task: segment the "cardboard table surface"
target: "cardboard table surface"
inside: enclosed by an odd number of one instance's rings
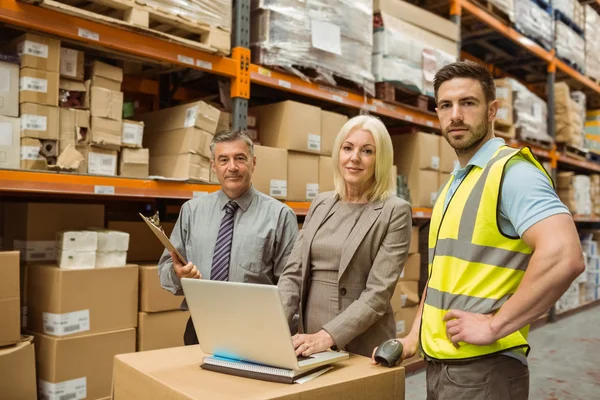
[[[115,400],[190,399],[304,399],[316,400],[327,399],[369,399],[404,400],[404,367],[388,368],[370,365],[370,359],[352,354],[348,360],[334,364],[335,368],[309,382],[302,384],[286,384],[262,381],[203,370],[199,367],[205,354],[201,351],[200,346],[188,346],[144,352],[119,355],[115,357],[115,363],[113,385],[113,395]]]

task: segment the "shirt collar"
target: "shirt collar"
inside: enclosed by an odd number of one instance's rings
[[[244,194],[237,199],[232,201],[237,203],[240,208],[245,212],[250,205],[256,193],[256,191],[252,185]],[[220,209],[223,210],[226,204],[231,200],[221,189],[218,194]]]
[[[475,154],[468,162],[466,166],[462,167],[457,163],[453,171],[452,170],[452,175],[456,175],[458,171],[466,169],[473,166],[476,166],[480,168],[483,168],[493,156],[497,150],[505,144],[504,139],[500,138],[493,138],[485,143]]]

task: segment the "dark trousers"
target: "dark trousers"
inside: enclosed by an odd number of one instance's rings
[[[199,343],[193,322],[191,316],[188,320],[185,331],[184,336],[184,343],[186,346],[199,344]]]

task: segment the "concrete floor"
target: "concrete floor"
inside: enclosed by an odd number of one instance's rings
[[[600,305],[561,320],[553,324],[548,324],[531,332],[529,341],[532,347],[529,357],[531,379],[530,384],[530,400],[600,400]],[[426,400],[425,377],[426,372],[422,371],[406,378],[406,400]]]

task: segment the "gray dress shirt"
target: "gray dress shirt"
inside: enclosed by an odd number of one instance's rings
[[[265,284],[276,284],[286,264],[287,259],[293,248],[298,231],[297,218],[293,211],[286,205],[252,188],[235,201],[239,206],[234,219],[234,229],[229,270],[229,281]],[[223,191],[219,191],[187,201],[183,206],[170,238],[173,244],[185,259],[197,266],[204,279],[210,279],[213,253],[226,202],[231,201]],[[176,276],[169,253],[165,249],[159,262],[158,271],[162,287],[176,295],[183,295],[180,279]],[[181,307],[186,309],[188,305],[184,302]]]

